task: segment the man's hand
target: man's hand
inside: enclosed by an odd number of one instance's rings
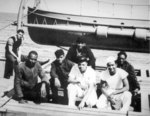
[[[18,64],[21,62],[20,58],[17,57],[16,59]]]
[[[138,87],[137,89],[134,90],[134,95],[137,95],[139,91]]]
[[[58,78],[55,78],[55,86],[59,88],[60,86],[61,88],[61,84]]]
[[[82,101],[81,102],[78,107],[80,111],[83,107],[84,107],[85,103],[86,102]]]
[[[42,83],[41,90],[41,96],[42,98],[46,97],[47,93],[46,92],[46,84],[44,83]]]

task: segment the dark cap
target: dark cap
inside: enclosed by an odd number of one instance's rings
[[[89,59],[85,56],[80,56],[76,59],[78,59],[77,62],[78,63],[87,62],[88,64]]]
[[[62,55],[64,55],[64,51],[61,49],[60,49],[55,52],[55,56],[58,58]]]
[[[83,38],[79,37],[78,37],[76,41],[76,43],[85,43]]]

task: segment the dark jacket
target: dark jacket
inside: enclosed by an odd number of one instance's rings
[[[89,58],[89,60],[88,65],[93,66],[91,67],[95,69],[95,62],[96,60],[91,50],[88,46],[84,46],[81,52],[82,55],[84,55]],[[72,45],[69,50],[66,56],[66,58],[72,61],[73,62],[77,63],[78,59],[77,52],[77,45]]]
[[[129,82],[129,91],[132,92],[136,89],[138,89],[136,88],[140,89],[140,86],[137,80],[137,77],[136,77],[134,68],[129,62],[125,61],[123,65],[121,65],[117,62],[119,61],[115,62],[117,63],[117,67],[124,69],[127,73],[128,71],[128,75],[129,74],[127,78]]]
[[[47,83],[49,83],[49,81],[44,72],[43,71],[43,70],[40,64],[39,65],[38,61],[32,69],[26,66],[26,62],[24,62],[20,64],[17,68],[15,78],[14,85],[15,91],[18,97],[23,97],[23,91],[26,90],[30,90],[35,87],[38,82],[38,75],[41,79],[41,81],[43,81]]]
[[[63,87],[64,86],[66,85],[68,80],[68,76],[72,67],[74,64],[72,61],[65,59],[64,60],[60,65],[60,62],[59,64],[57,60],[53,61],[51,65],[51,71],[50,72],[51,78],[58,78],[60,81]]]

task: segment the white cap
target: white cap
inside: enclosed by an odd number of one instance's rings
[[[106,64],[111,63],[115,63],[116,59],[114,56],[109,56],[106,60]]]

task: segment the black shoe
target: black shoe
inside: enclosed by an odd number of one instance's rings
[[[21,104],[25,104],[29,102],[26,100],[21,99],[22,100],[19,100],[20,105]]]
[[[6,76],[3,78],[7,79],[10,79],[10,76]]]

